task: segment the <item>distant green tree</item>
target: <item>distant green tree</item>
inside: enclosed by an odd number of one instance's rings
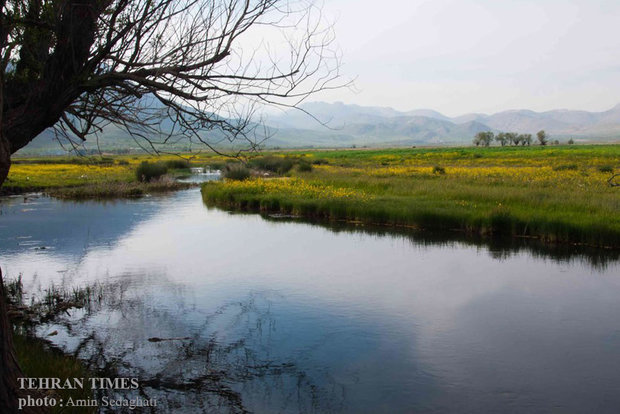
[[[572,138],[568,140],[568,144],[571,145],[575,144],[574,143],[574,141]]]
[[[481,132],[477,133],[473,141],[473,143],[477,146],[486,146],[486,147],[490,146],[490,145],[494,138],[494,133],[490,131],[483,131],[485,132]]]
[[[526,144],[527,146],[531,145],[532,141],[532,135],[530,134],[523,134],[519,135],[519,140],[521,144],[521,145],[525,146]]]
[[[504,146],[509,142],[507,136],[506,138],[506,133],[502,132],[501,132],[496,135],[495,140],[500,143],[501,146]]]
[[[513,132],[508,132],[510,133],[505,133],[506,138],[509,144],[512,145],[519,145],[520,139],[519,141],[519,136],[518,134]]]
[[[547,145],[548,141],[548,138],[546,132],[543,130],[542,130],[537,133],[537,138],[540,144],[540,145],[544,146]]]

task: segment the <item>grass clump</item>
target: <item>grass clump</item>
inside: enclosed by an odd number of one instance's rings
[[[578,170],[578,165],[576,164],[561,164],[563,165],[558,165],[553,167],[553,170],[556,171],[561,171]]]
[[[45,394],[59,401],[95,399],[95,395],[87,378],[96,376],[87,370],[79,359],[65,354],[48,341],[34,336],[34,328],[43,322],[49,321],[56,315],[63,313],[72,308],[82,308],[96,296],[95,289],[91,287],[80,289],[75,288],[70,292],[53,286],[45,291],[44,297],[36,302],[34,298],[30,304],[25,304],[21,275],[16,279],[4,281],[5,300],[8,305],[8,314],[13,325],[13,339],[17,360],[25,376],[33,378],[59,378],[62,384],[65,380],[84,379],[83,388],[51,390]],[[50,408],[49,413],[97,413],[96,407],[68,406],[59,404]],[[31,397],[38,398],[43,396],[32,390]]]
[[[610,165],[606,165],[598,167],[598,171],[602,173],[612,173],[614,172],[614,168]]]
[[[57,198],[71,200],[102,199],[129,198],[140,197],[152,193],[160,193],[185,189],[190,188],[193,184],[176,181],[172,179],[158,179],[160,180],[149,182],[114,182],[63,188],[52,189],[47,191],[48,194]]]
[[[434,166],[432,171],[434,175],[435,174],[439,174],[442,175],[446,173],[445,168],[440,166]]]
[[[147,161],[143,161],[136,169],[136,177],[138,181],[143,182],[150,182],[156,180],[160,178],[167,173],[168,169],[166,165],[162,163],[151,163]]]
[[[288,173],[292,169],[295,164],[295,161],[289,157],[271,156],[261,156],[253,159],[249,161],[248,165],[249,167],[282,175]]]
[[[325,165],[329,164],[329,161],[324,159],[314,159],[313,161],[312,159],[312,164],[315,165]]]
[[[226,165],[226,163],[221,161],[211,161],[210,163],[204,166],[205,170],[208,171],[223,170]]]
[[[62,384],[68,379],[72,381],[76,378],[84,378],[84,388],[54,390],[53,395],[56,399],[66,401],[70,398],[75,401],[95,398],[94,392],[90,387],[90,382],[88,378],[92,376],[78,359],[67,355],[52,346],[44,340],[20,334],[14,334],[13,338],[17,359],[25,376],[33,378],[59,378]],[[68,414],[97,413],[97,407],[62,406],[58,405],[50,409],[51,414],[61,413]]]
[[[231,163],[225,165],[222,174],[224,178],[231,180],[235,180],[240,181],[245,180],[249,178],[251,174],[249,169],[245,165],[237,163],[233,164]]]
[[[169,160],[164,162],[165,166],[169,169],[178,170],[186,170],[190,168],[190,164],[187,160],[181,159],[175,159],[173,160]]]
[[[313,169],[313,165],[307,162],[300,162],[297,167],[297,170],[300,172],[311,172]]]
[[[86,165],[99,165],[108,166],[114,164],[114,158],[101,156],[102,157],[86,157],[78,156],[76,157],[53,157],[30,159],[17,159],[12,162],[15,164],[44,164],[48,165],[59,164]]]

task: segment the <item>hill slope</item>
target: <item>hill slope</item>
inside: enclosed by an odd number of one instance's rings
[[[267,118],[265,122],[269,139],[266,143],[266,147],[334,147],[365,146],[398,146],[440,144],[469,144],[476,133],[489,130],[535,134],[538,130],[544,130],[554,139],[566,140],[570,138],[585,141],[620,141],[620,105],[603,112],[593,112],[569,110],[557,110],[542,112],[526,110],[511,110],[489,115],[485,114],[467,114],[456,117],[448,117],[436,111],[425,109],[401,112],[392,108],[360,106],[336,103],[313,102],[302,104],[301,110],[290,110]],[[83,146],[85,150],[138,150],[141,146],[126,132],[114,127],[109,127],[100,135],[99,146],[94,138]],[[50,131],[45,131],[21,153],[63,153],[62,149]],[[185,151],[198,146],[179,141],[165,148],[172,151]],[[220,147],[229,148],[222,135],[210,132],[210,142],[222,141]],[[161,123],[164,128],[170,121],[165,120]],[[259,135],[258,139],[265,138]]]

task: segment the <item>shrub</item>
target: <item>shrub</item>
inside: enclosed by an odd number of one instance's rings
[[[144,161],[136,168],[136,176],[139,181],[144,182],[149,182],[158,179],[162,176],[167,173],[167,168],[165,164],[159,163],[151,163]]]
[[[304,161],[302,162],[300,162],[297,168],[298,171],[301,172],[310,172],[313,170],[313,166],[309,163]]]
[[[327,165],[329,163],[328,160],[322,159],[316,159],[312,161],[313,166],[314,165]]]
[[[445,174],[445,168],[440,166],[434,166],[432,171],[434,175],[435,174]]]
[[[223,170],[226,165],[226,163],[218,161],[210,161],[209,164],[204,166],[205,170],[211,170],[209,171],[219,170]]]
[[[558,165],[553,167],[553,170],[557,171],[570,170],[576,170],[578,169],[578,165],[576,164],[561,164],[563,165]]]
[[[251,167],[272,172],[279,174],[284,174],[290,171],[293,167],[294,163],[291,158],[287,157],[266,156],[266,157],[255,158],[248,163]]]
[[[189,169],[190,167],[190,163],[186,160],[180,159],[177,159],[173,160],[169,160],[165,162],[166,167],[170,169]]]
[[[605,173],[612,173],[614,172],[614,168],[613,167],[609,165],[604,165],[606,166],[599,166],[598,169],[600,172]]]
[[[224,168],[222,173],[225,178],[233,180],[238,180],[242,181],[250,177],[250,170],[245,166],[241,164],[227,164]]]
[[[101,158],[96,160],[95,163],[101,165],[113,165],[114,163],[114,159],[110,157],[101,157]]]

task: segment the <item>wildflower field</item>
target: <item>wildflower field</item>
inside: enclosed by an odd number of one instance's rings
[[[14,159],[7,179],[1,189],[6,193],[19,193],[31,191],[44,191],[52,195],[64,198],[104,198],[142,195],[146,192],[167,191],[186,187],[170,178],[154,183],[139,183],[135,173],[141,162],[162,163],[173,163],[184,162],[189,167],[207,167],[211,165],[217,167],[223,164],[226,158],[210,154],[152,156],[148,155],[77,157],[53,157],[19,158]],[[172,167],[172,177],[181,174]]]
[[[127,182],[132,181],[133,177],[132,169],[126,165],[113,164],[107,165],[63,163],[18,163],[12,165],[8,178],[5,185],[19,187],[27,189],[32,188],[68,187],[105,182]]]
[[[509,236],[536,238],[549,242],[566,242],[620,248],[620,187],[611,187],[608,182],[614,172],[620,172],[620,145],[592,145],[512,148],[454,148],[316,151],[283,153],[278,156],[302,159],[313,166],[310,171],[291,170],[290,177],[268,178],[251,178],[245,181],[226,181],[219,183],[208,183],[203,186],[203,198],[207,204],[254,211],[275,212],[332,220],[343,220],[384,225],[460,231],[491,236]]]

